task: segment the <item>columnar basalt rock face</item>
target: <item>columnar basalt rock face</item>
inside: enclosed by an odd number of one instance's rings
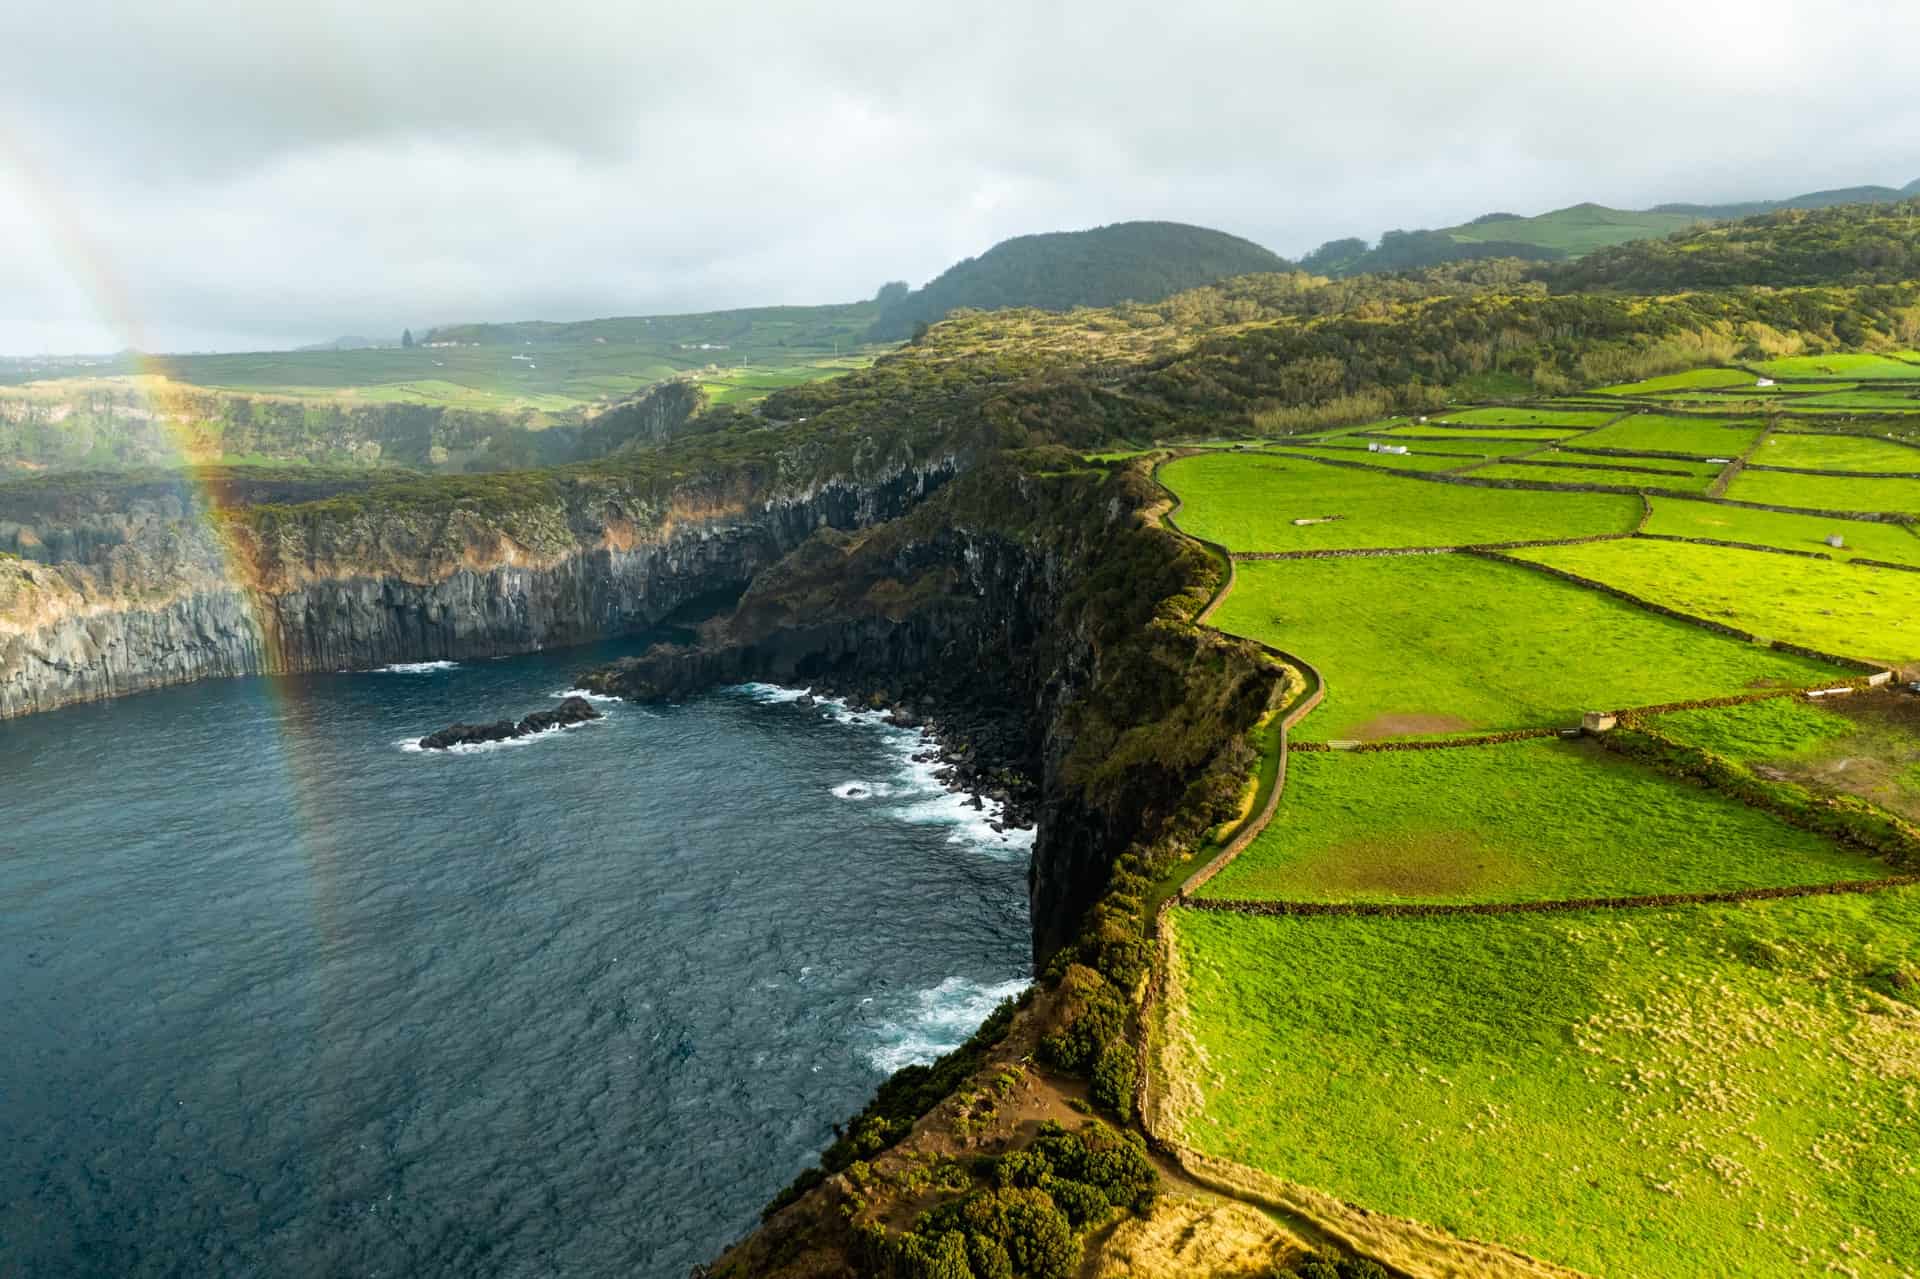
[[[397,522],[337,528],[318,520],[263,547],[224,532],[177,494],[119,516],[102,514],[0,528],[13,559],[0,560],[0,718],[219,675],[361,670],[394,662],[491,657],[585,642],[653,625],[700,596],[735,592],[821,527],[856,528],[898,516],[950,478],[959,463],[949,457],[901,467],[881,475],[819,482],[766,495],[689,492],[685,501],[612,519],[603,512],[555,511],[574,544],[533,552],[477,520],[450,544],[445,521],[423,531]]]

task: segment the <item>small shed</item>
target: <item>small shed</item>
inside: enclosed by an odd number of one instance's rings
[[[1835,533],[1827,536],[1824,540],[1827,546],[1834,549],[1842,549],[1845,545],[1845,541],[1842,535]]]
[[[1762,377],[1757,379],[1756,384],[1756,388],[1771,388],[1776,385],[1775,380],[1768,378]]]

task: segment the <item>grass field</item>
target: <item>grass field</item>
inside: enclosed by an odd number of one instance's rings
[[[1202,888],[1201,897],[1329,902],[1503,902],[1645,895],[1881,878],[1894,873],[1885,862],[1785,824],[1757,809],[1613,755],[1592,742],[1543,739],[1472,748],[1366,753],[1293,753],[1280,812],[1247,849]]]
[[[1205,454],[1176,460],[1162,468],[1159,476],[1186,503],[1176,520],[1185,531],[1237,551],[1264,551],[1453,545],[1578,536],[1629,531],[1640,517],[1640,499],[1627,495],[1492,490],[1439,483],[1267,455]],[[1337,516],[1334,522],[1296,527],[1292,519]]]
[[[1559,250],[1574,258],[1596,249],[1633,240],[1663,236],[1696,224],[1700,220],[1690,214],[1612,209],[1590,202],[1531,217],[1489,218],[1447,230],[1455,241],[1471,243],[1492,242],[1521,242]]]
[[[1737,476],[1724,495],[1730,499],[1819,510],[1878,512],[1920,517],[1920,480],[1841,477],[1747,470]]]
[[[1830,354],[1826,355],[1789,357],[1770,361],[1754,366],[1769,377],[1815,379],[1842,378],[1860,381],[1898,379],[1920,379],[1920,363],[1913,363],[1873,354]]]
[[[1754,375],[1739,369],[1717,368],[1703,368],[1644,380],[1637,382],[1599,388],[1596,393],[1612,395],[1655,395],[1666,392],[1755,386],[1757,380]]]
[[[1626,485],[1635,487],[1704,493],[1719,475],[1722,466],[1650,458],[1640,470],[1612,469],[1597,464],[1605,459],[1595,457],[1595,466],[1544,465],[1524,462],[1502,462],[1476,468],[1467,474],[1477,478],[1526,480],[1545,483]],[[1660,467],[1663,460],[1666,464],[1660,473],[1651,473],[1649,468]]]
[[[1920,574],[1736,549],[1646,540],[1541,548],[1514,552],[1519,557],[1566,569],[1688,613],[1748,630],[1764,638],[1787,640],[1832,653],[1903,666],[1920,660]]]
[[[1749,461],[1759,465],[1870,472],[1907,472],[1920,475],[1920,448],[1883,439],[1835,435],[1792,434],[1781,432],[1771,436]]]
[[[1299,740],[1372,739],[1574,725],[1584,710],[1621,708],[1737,693],[1757,687],[1799,687],[1830,680],[1837,672],[1824,665],[1738,642],[1530,570],[1469,556],[1434,556],[1243,562],[1236,566],[1236,585],[1211,619],[1215,627],[1296,653],[1322,670],[1327,698],[1294,729]]]
[[[1430,440],[1496,440],[1525,443],[1547,444],[1579,434],[1579,429],[1562,427],[1529,427],[1517,425],[1502,427],[1479,427],[1412,424],[1393,427],[1382,433],[1395,438]]]
[[[1618,415],[1618,411],[1514,408],[1497,407],[1450,411],[1438,420],[1470,426],[1517,426],[1589,429],[1602,426]]]
[[[1920,565],[1920,537],[1903,525],[1779,513],[1711,503],[1656,498],[1646,532],[1673,536],[1700,537],[1825,553],[1844,560],[1860,556],[1895,563]],[[1838,550],[1825,545],[1826,536],[1839,533],[1845,544]]]
[[[1920,1071],[1913,989],[1920,980],[1920,897],[1899,891],[1678,910],[1429,918],[1273,918],[1181,910],[1172,913],[1182,1004],[1172,1015],[1166,1058],[1191,1144],[1380,1211],[1423,1220],[1460,1235],[1500,1242],[1595,1274],[1650,1276],[1850,1274],[1885,1279],[1911,1273],[1920,1249]]]
[[[1697,457],[1738,457],[1764,429],[1759,423],[1747,421],[1721,422],[1647,414],[1640,414],[1581,438],[1573,447],[1679,453]]]
[[[1284,452],[1364,464],[1395,470],[1442,471],[1472,465],[1484,459],[1487,455],[1452,451],[1440,452],[1412,452],[1402,455],[1369,452],[1364,448],[1347,447],[1284,445]]]
[[[1885,391],[1849,390],[1796,398],[1793,405],[1797,409],[1820,410],[1837,410],[1854,409],[1866,411],[1903,413],[1920,411],[1920,394]],[[1916,389],[1920,389],[1920,383],[1915,383]]]
[[[1789,697],[1733,707],[1676,712],[1654,720],[1658,732],[1814,790],[1857,795],[1912,820],[1920,821],[1920,701],[1893,689],[1828,700],[1818,705]]]

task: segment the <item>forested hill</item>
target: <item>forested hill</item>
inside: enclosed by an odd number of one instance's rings
[[[1781,199],[1725,204],[1667,203],[1645,210],[1621,210],[1589,202],[1533,216],[1501,212],[1488,213],[1461,225],[1434,230],[1394,230],[1384,233],[1375,246],[1356,236],[1327,242],[1301,260],[1302,269],[1336,278],[1389,271],[1417,269],[1453,261],[1508,257],[1537,261],[1567,261],[1616,245],[1661,237],[1706,222],[1788,210],[1811,210],[1843,205],[1894,203],[1920,195],[1920,179],[1900,189],[1874,185],[1810,192]]]
[[[920,325],[935,323],[958,308],[999,309],[1024,306],[1059,312],[1081,306],[1109,307],[1126,301],[1153,303],[1178,292],[1233,276],[1286,270],[1290,265],[1273,253],[1249,241],[1221,232],[1180,223],[1143,221],[1113,224],[1084,231],[1028,235],[1003,241],[980,256],[959,261],[927,285],[888,305],[869,333],[874,340],[889,341],[910,337]]]
[[[1630,292],[1660,292],[1727,287],[1892,284],[1920,277],[1920,197],[1893,203],[1862,203],[1815,209],[1786,209],[1729,223],[1702,226],[1662,239],[1649,239],[1600,250],[1579,261],[1549,267],[1539,273],[1556,291],[1604,290]]]

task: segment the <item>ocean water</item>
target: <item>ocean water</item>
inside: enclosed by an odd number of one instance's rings
[[[282,680],[224,680],[0,723],[0,1275],[673,1276],[751,1228],[760,1205],[804,1167],[890,1070],[950,1048],[1028,978],[1027,835],[1002,835],[912,759],[919,737],[836,707],[800,708],[787,691],[751,685],[664,709],[601,701],[604,721],[489,747],[422,753],[409,742],[456,719],[517,718],[566,692],[569,674],[610,654],[581,653]]]

